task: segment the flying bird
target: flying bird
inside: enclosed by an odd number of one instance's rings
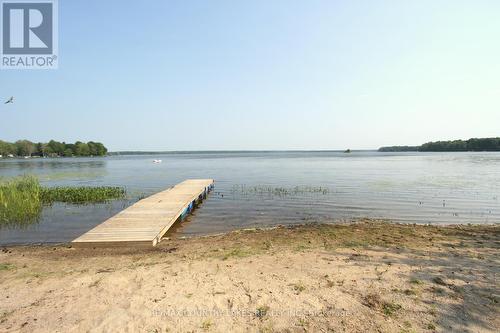
[[[4,104],[7,104],[15,102],[14,101],[14,97],[13,96],[9,98]]]

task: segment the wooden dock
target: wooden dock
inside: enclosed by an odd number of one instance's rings
[[[175,222],[189,213],[197,203],[204,199],[213,186],[215,180],[209,179],[188,179],[164,191],[157,193],[139,201],[72,241],[73,246],[108,246],[141,245],[156,246],[160,241],[162,237]]]

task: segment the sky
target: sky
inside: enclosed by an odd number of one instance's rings
[[[152,0],[145,1],[59,0],[59,68],[55,70],[0,70],[0,99],[15,96],[15,104],[0,104],[0,140],[13,141],[20,139],[45,142],[51,139],[62,141],[101,141],[111,150],[275,150],[372,149],[388,145],[416,145],[435,140],[500,136],[500,0],[338,1],[254,0],[250,1]]]

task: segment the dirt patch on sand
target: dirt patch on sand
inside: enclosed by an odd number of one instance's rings
[[[347,225],[313,225],[233,232],[225,235],[179,240],[165,240],[156,249],[76,249],[65,246],[15,247],[4,249],[0,253],[0,332],[69,332],[73,331],[120,332],[230,332],[248,331],[253,332],[434,332],[496,332],[500,330],[499,291],[498,277],[499,269],[500,226],[468,226],[440,227],[390,224],[378,221],[364,221]]]

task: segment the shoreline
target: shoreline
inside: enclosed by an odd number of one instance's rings
[[[417,226],[432,227],[455,228],[476,227],[480,226],[489,227],[500,227],[500,223],[495,223],[491,222],[485,223],[445,223],[441,224],[410,222],[406,223],[402,222],[397,222],[390,219],[378,219],[365,217],[347,221],[343,220],[335,220],[331,222],[314,222],[291,224],[282,224],[257,226],[206,234],[199,234],[185,235],[176,233],[172,235],[168,233],[164,236],[159,244],[171,241],[199,239],[226,236],[234,233],[238,234],[244,232],[268,232],[277,229],[286,229],[301,228],[311,226],[349,226],[361,223],[383,223],[398,226]],[[0,243],[0,249],[5,248],[33,248],[56,247],[72,247],[71,241],[45,242],[21,243]],[[177,222],[172,228],[178,227],[183,222]],[[141,248],[139,245],[134,248]],[[106,247],[111,249],[113,247]],[[147,247],[142,248],[147,249]]]
[[[495,332],[500,328],[499,289],[497,277],[499,273],[500,225],[469,225],[437,226],[397,224],[375,220],[362,220],[355,223],[313,224],[239,230],[217,235],[199,236],[181,239],[165,239],[155,248],[73,248],[67,245],[0,246],[0,331],[41,332],[88,330],[107,331],[194,332],[244,331],[293,332],[329,330],[340,331],[422,332],[447,331]]]

